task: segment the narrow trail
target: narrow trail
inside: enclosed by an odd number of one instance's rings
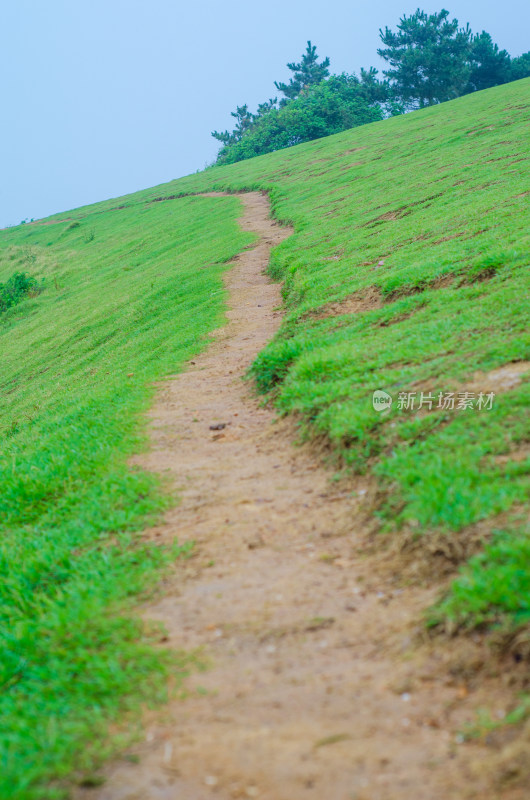
[[[442,649],[412,644],[423,609],[433,599],[437,588],[401,587],[378,576],[370,559],[356,553],[356,534],[362,519],[363,482],[356,484],[357,494],[333,482],[309,447],[293,447],[292,422],[275,420],[274,411],[260,406],[249,383],[240,380],[253,359],[275,332],[281,320],[279,287],[265,276],[270,249],[290,233],[270,219],[267,197],[252,192],[241,196],[244,212],[240,225],[260,235],[259,243],[236,258],[225,279],[229,294],[228,324],[218,331],[210,348],[189,364],[187,371],[162,385],[152,415],[152,450],[135,461],[146,468],[169,473],[183,500],[148,537],[196,541],[195,558],[176,564],[159,597],[144,609],[145,617],[163,622],[173,648],[201,649],[209,670],[191,675],[186,682],[187,696],[148,719],[146,740],[136,748],[138,763],[118,759],[108,770],[102,788],[77,790],[76,797],[100,800],[230,800],[237,797],[270,800],[438,800],[497,797],[482,766],[492,753],[485,745],[455,743],[455,731],[488,696],[487,680],[476,688],[463,676],[449,671]]]

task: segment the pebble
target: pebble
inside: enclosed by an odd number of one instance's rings
[[[173,751],[173,747],[171,742],[166,742],[164,748],[163,760],[164,764],[169,764],[171,760]]]

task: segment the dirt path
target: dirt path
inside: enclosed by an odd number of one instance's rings
[[[104,787],[79,791],[77,797],[110,800],[226,800],[257,797],[266,800],[416,800],[509,797],[495,792],[483,767],[493,751],[484,745],[459,743],[454,734],[477,706],[488,705],[488,680],[475,687],[464,660],[460,674],[443,649],[412,645],[423,608],[433,599],[436,588],[400,587],[389,578],[379,578],[371,560],[358,554],[357,544],[365,485],[337,487],[309,449],[292,447],[292,423],[275,421],[274,411],[262,408],[241,376],[280,324],[280,289],[264,275],[271,248],[289,233],[269,219],[267,198],[253,193],[242,196],[245,212],[240,225],[261,235],[259,245],[238,257],[225,279],[229,292],[229,323],[217,333],[215,342],[182,374],[163,385],[152,413],[152,452],[137,461],[151,470],[169,471],[183,501],[150,536],[196,542],[196,558],[177,564],[159,599],[144,610],[147,617],[164,622],[172,646],[189,650],[200,646],[210,668],[187,679],[187,699],[174,702],[149,723],[145,743],[137,748],[138,763],[119,760],[109,769]],[[507,700],[496,688],[499,705]]]

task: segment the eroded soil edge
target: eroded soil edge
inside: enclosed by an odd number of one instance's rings
[[[335,485],[310,449],[293,447],[291,422],[276,421],[273,411],[260,406],[243,374],[280,325],[280,290],[265,275],[271,249],[290,233],[270,219],[267,197],[256,193],[241,195],[244,211],[241,226],[261,236],[255,248],[244,251],[225,275],[229,297],[228,324],[217,332],[214,343],[179,376],[163,385],[151,414],[152,451],[136,461],[148,469],[169,474],[183,500],[148,537],[196,541],[195,558],[177,563],[160,599],[143,609],[147,618],[162,621],[173,647],[186,650],[200,647],[211,668],[186,680],[187,699],[175,701],[148,724],[145,742],[135,750],[139,763],[119,759],[108,769],[104,787],[78,791],[77,797],[106,800],[202,800],[256,797],[265,800],[380,800],[523,797],[515,791],[507,794],[488,767],[493,753],[485,743],[460,743],[455,733],[480,705],[503,709],[511,695],[494,674],[475,682],[472,662],[485,656],[479,644],[470,644],[458,671],[458,656],[439,646],[413,644],[422,612],[435,596],[437,587],[406,587],[378,574],[370,558],[361,557],[363,483],[352,489]]]

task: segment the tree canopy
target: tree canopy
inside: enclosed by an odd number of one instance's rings
[[[236,132],[220,151],[217,163],[231,163],[339,132],[346,129],[382,119],[383,113],[381,106],[371,98],[373,88],[364,84],[355,75],[330,76],[330,78],[305,89],[299,96],[283,106],[270,108],[264,113],[255,115],[251,127],[244,133]]]
[[[284,105],[288,100],[297,98],[302,90],[319,83],[329,76],[330,59],[327,56],[322,62],[318,62],[317,48],[308,40],[306,50],[303,54],[299,63],[291,62],[287,64],[288,69],[294,73],[288,83],[274,81],[277,90],[284,94],[285,99],[280,102]]]
[[[319,60],[316,46],[309,40],[299,62],[288,62],[287,67],[292,74],[287,82],[275,81],[276,90],[283,96],[279,101],[276,96],[260,104],[254,114],[245,103],[230,114],[235,120],[234,130],[211,133],[222,145],[217,158],[217,163],[230,163],[331,134],[392,115],[446,101],[468,93],[485,89],[510,81],[530,76],[530,51],[512,59],[506,50],[500,49],[486,30],[474,35],[468,24],[464,27],[444,9],[431,15],[418,8],[413,14],[401,17],[395,31],[387,27],[379,31],[382,47],[376,51],[389,64],[381,81],[375,68],[361,69],[358,77],[354,74],[331,75],[329,57]]]
[[[469,73],[467,91],[479,91],[511,80],[511,60],[507,51],[499,49],[498,45],[494,43],[489,33],[484,31],[471,38],[468,60]]]
[[[391,65],[384,72],[395,94],[409,107],[414,107],[416,103],[421,107],[454,98],[463,93],[469,78],[467,59],[471,34],[469,28],[460,28],[457,19],[449,20],[449,12],[445,10],[430,15],[419,9],[412,15],[401,17],[396,33],[387,27],[379,32],[384,47],[377,50],[378,54]]]

